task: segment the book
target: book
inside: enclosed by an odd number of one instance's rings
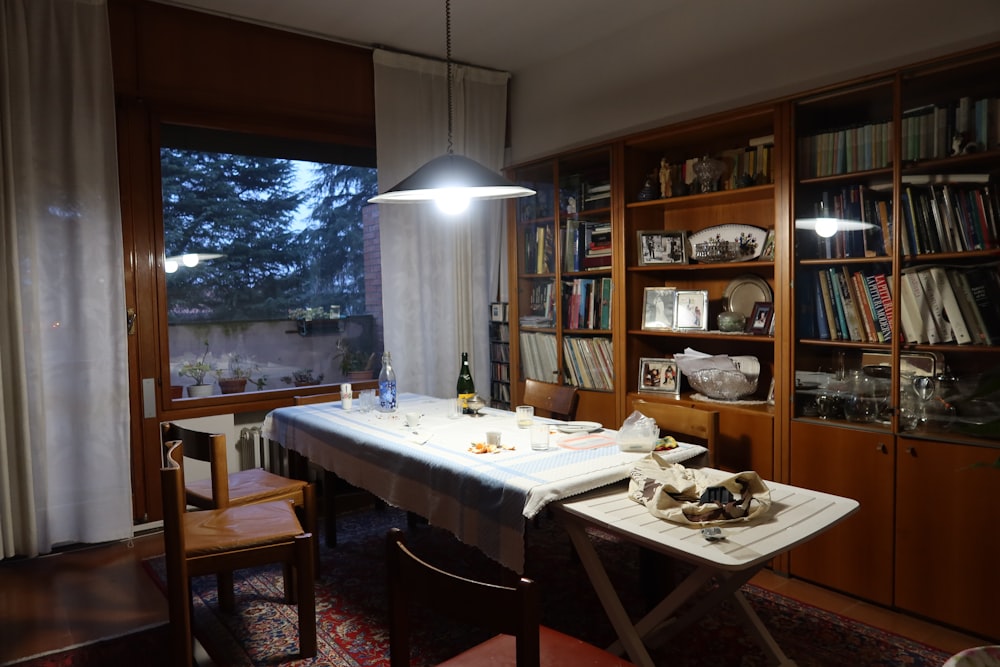
[[[869,342],[882,342],[880,331],[875,320],[875,308],[871,293],[869,292],[866,280],[866,276],[859,270],[850,275],[853,283],[854,291],[857,295],[858,299],[858,309],[860,313],[866,337]]]
[[[821,269],[818,273],[818,279],[821,291],[824,311],[826,314],[826,319],[829,324],[830,334],[831,340],[843,340],[845,337],[844,332],[841,328],[840,320],[834,303],[833,294],[831,290],[829,274]]]
[[[960,345],[972,343],[972,339],[957,300],[951,286],[951,283],[944,268],[940,266],[931,266],[925,270],[931,277],[935,292],[941,302],[942,316],[946,323],[950,328],[953,334],[955,342]]]
[[[948,268],[946,271],[954,293],[971,336],[973,344],[990,345],[992,340],[987,333],[985,323],[973,297],[971,289],[963,271],[956,268]]]
[[[836,288],[835,292],[841,302],[849,336],[851,341],[860,342],[866,342],[866,338],[863,332],[860,317],[857,306],[857,300],[853,292],[851,282],[847,268],[843,266],[841,271],[832,270],[831,279],[835,280]]]
[[[819,338],[818,318],[817,307],[821,302],[821,297],[817,301],[818,285],[816,274],[812,271],[806,270],[801,272],[795,288],[797,306],[796,311],[796,338],[801,339],[808,339]]]
[[[1000,298],[996,295],[1000,294],[1000,277],[997,273],[997,265],[970,267],[963,270],[975,302],[982,316],[987,334],[991,341],[1000,341]]]
[[[924,328],[921,312],[922,288],[920,288],[919,279],[912,281],[904,273],[900,283],[900,321],[903,335],[903,339],[906,343],[919,344],[928,342]]]
[[[893,339],[893,329],[892,324],[895,312],[895,307],[888,277],[884,274],[875,274],[875,279],[876,291],[878,295],[877,303],[881,310],[877,309],[877,315],[876,319],[879,323],[885,342],[891,342]]]
[[[944,315],[942,298],[930,273],[925,269],[912,271],[919,277],[925,298],[925,308],[927,312],[925,319],[929,316],[936,332],[940,343],[954,342],[954,334],[951,327]],[[930,329],[928,329],[928,338],[930,338]]]

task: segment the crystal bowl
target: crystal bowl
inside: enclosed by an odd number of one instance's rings
[[[695,371],[687,375],[690,385],[698,392],[710,398],[720,400],[737,400],[755,392],[757,387],[757,378],[753,376],[748,376],[738,370],[720,369],[712,368]]]

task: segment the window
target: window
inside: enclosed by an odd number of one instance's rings
[[[163,128],[160,156],[166,305],[173,398],[272,390],[307,384],[336,383],[357,367],[373,367],[380,351],[380,294],[370,293],[380,285],[377,239],[365,234],[367,200],[378,192],[373,150],[281,140],[167,124]]]

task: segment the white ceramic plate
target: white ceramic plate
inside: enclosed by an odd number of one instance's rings
[[[734,223],[713,226],[688,235],[689,251],[689,256],[693,261],[710,262],[738,262],[755,260],[763,253],[763,245],[767,235],[767,230],[751,225]],[[735,245],[735,256],[722,259],[705,257],[699,258],[698,253],[698,244],[706,243],[712,241],[727,242]]]
[[[572,421],[570,422],[562,423],[557,426],[558,430],[564,433],[577,433],[592,432],[600,430],[604,427],[601,423],[589,421]]]
[[[723,297],[723,306],[724,310],[742,313],[749,319],[751,317],[755,302],[773,302],[773,293],[767,282],[762,278],[754,274],[744,274],[732,280],[725,289]]]

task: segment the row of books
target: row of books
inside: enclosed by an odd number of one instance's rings
[[[904,254],[911,255],[931,253],[989,249],[998,247],[998,228],[1000,224],[1000,201],[998,197],[996,184],[943,183],[931,185],[906,185],[901,195],[901,211],[903,224],[901,242]]]
[[[523,238],[524,266],[526,272],[542,274],[550,273],[554,270],[555,260],[554,236],[552,226],[548,224],[527,225],[523,229]]]
[[[799,178],[814,178],[889,167],[891,154],[890,147],[892,132],[892,121],[886,121],[848,126],[801,138],[798,145]]]
[[[491,362],[491,377],[493,381],[509,382],[510,380],[509,363],[502,363],[497,361]]]
[[[612,390],[614,386],[614,374],[611,338],[601,337],[567,337],[563,339],[567,383],[582,388],[604,390]]]
[[[901,273],[900,318],[904,340],[909,343],[930,344],[944,343],[993,345],[1000,344],[1000,301],[996,298],[1000,291],[1000,275],[996,264],[973,267],[928,266],[906,269]]]
[[[880,192],[861,184],[851,184],[836,190],[826,190],[821,193],[808,212],[804,212],[802,217],[829,217],[870,223],[871,227],[864,230],[839,231],[828,239],[820,237],[815,238],[817,251],[809,254],[806,248],[800,246],[800,255],[815,258],[871,257],[886,256],[892,245],[893,222],[892,217],[892,196],[888,193]]]
[[[563,240],[563,271],[579,271],[604,268],[609,267],[612,262],[612,244],[611,225],[610,221],[583,221],[575,219],[571,219],[566,222]]]
[[[491,342],[490,345],[491,350],[490,357],[492,361],[505,363],[509,362],[509,344],[505,342]]]
[[[521,331],[520,336],[520,343],[522,370],[526,378],[547,382],[553,382],[558,375],[559,363],[555,334]]]
[[[510,394],[510,386],[506,383],[494,380],[491,384],[491,395],[492,407],[503,409],[509,408],[511,399]]]
[[[491,329],[491,333],[490,335],[493,340],[505,344],[510,340],[510,325],[506,322],[501,323],[494,323]]]
[[[718,157],[726,166],[721,182],[721,189],[730,190],[749,185],[760,185],[773,183],[773,134],[753,141],[750,146],[722,151]]]
[[[902,157],[904,162],[943,158],[969,151],[969,144],[977,151],[990,150],[1000,145],[1000,98],[979,98],[963,97],[943,105],[928,105],[905,111],[902,121]]]
[[[612,278],[607,277],[603,278],[580,278],[564,282],[563,296],[564,310],[564,327],[568,329],[611,329]]]
[[[555,326],[556,313],[555,308],[555,296],[554,292],[555,286],[552,281],[541,281],[534,284],[528,296],[528,302],[529,314],[520,316],[519,321],[521,327],[548,327]]]
[[[799,279],[803,296],[799,305],[797,325],[800,337],[874,343],[887,343],[892,341],[893,300],[890,288],[890,277],[883,273],[867,273],[861,270],[853,271],[845,265],[802,272]]]

